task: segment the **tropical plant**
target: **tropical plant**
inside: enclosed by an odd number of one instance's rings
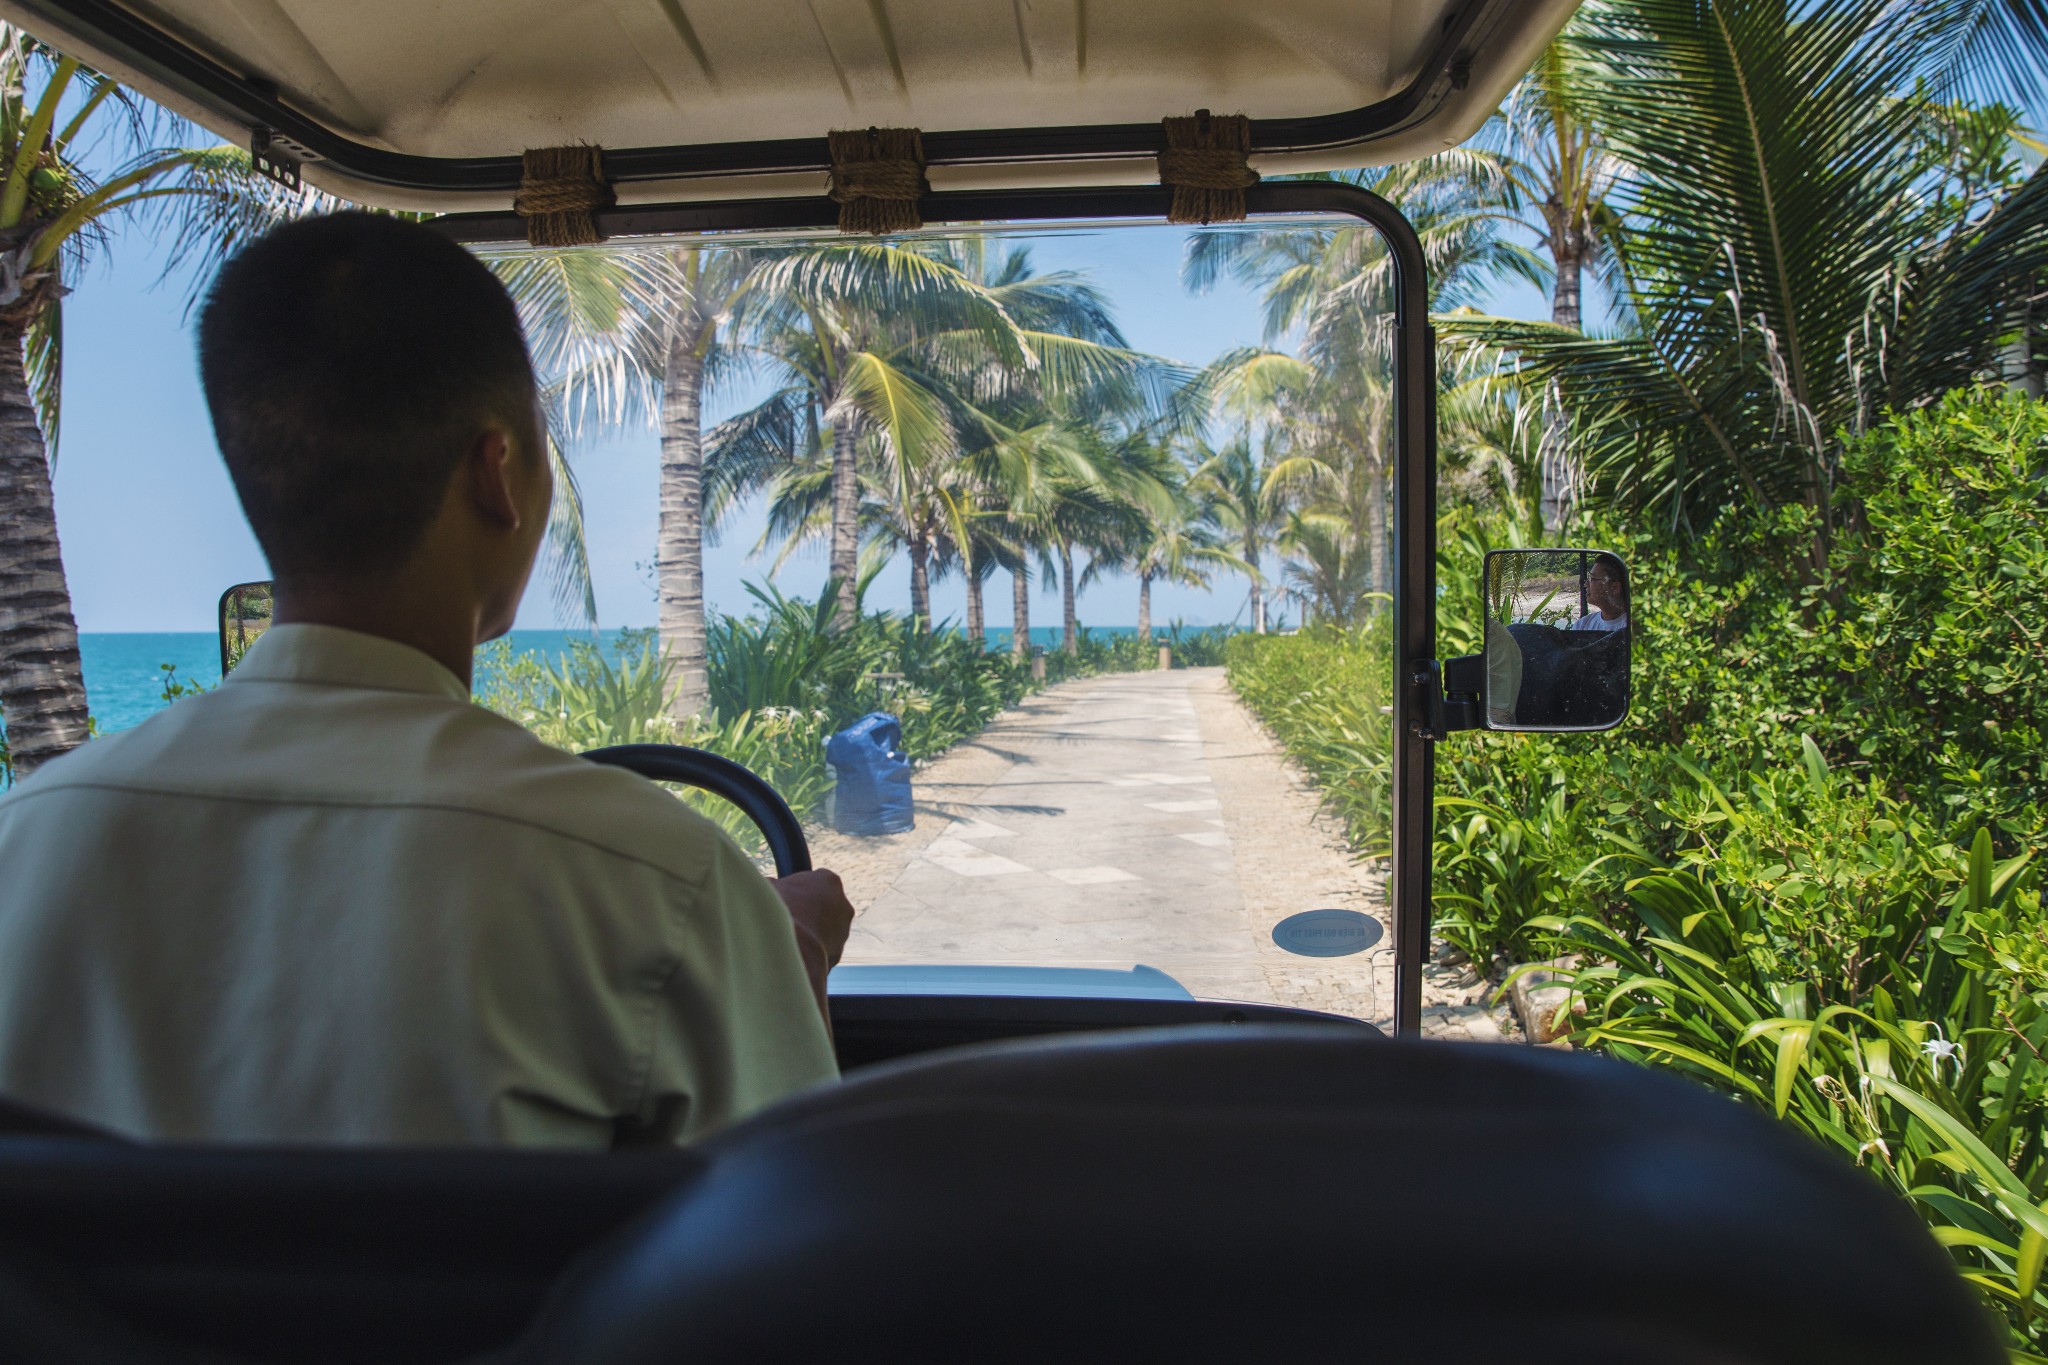
[[[994,296],[936,250],[889,243],[831,244],[785,252],[766,264],[740,314],[781,386],[753,408],[721,424],[709,437],[713,484],[721,507],[748,490],[775,486],[771,532],[792,544],[824,530],[829,538],[829,573],[841,585],[840,620],[850,626],[855,618],[864,474],[895,492],[900,526],[927,565],[941,531],[966,542],[966,509],[939,477],[962,446],[961,427],[976,420],[973,405],[950,382],[970,374],[1023,374],[1038,362],[1024,330]]]
[[[1261,290],[1267,346],[1242,348],[1215,359],[1188,388],[1180,405],[1192,427],[1220,418],[1235,434],[1210,482],[1231,524],[1289,527],[1292,545],[1316,557],[1298,575],[1357,586],[1347,596],[1365,603],[1388,586],[1388,513],[1392,475],[1394,260],[1377,228],[1358,226],[1196,234],[1189,243],[1183,279],[1200,291],[1227,275]],[[1337,178],[1400,198],[1422,242],[1435,307],[1467,303],[1487,279],[1502,272],[1531,273],[1535,268],[1527,250],[1501,240],[1499,219],[1504,190],[1496,169],[1480,158],[1457,155],[1386,171],[1348,173]],[[1254,599],[1254,631],[1263,623],[1264,600]],[[1295,351],[1274,349],[1276,342],[1299,337]],[[1256,491],[1248,476],[1254,464],[1264,472]],[[1256,564],[1255,547],[1247,536],[1244,558]]]
[[[1320,779],[1325,799],[1344,819],[1354,847],[1366,854],[1384,854],[1392,847],[1391,728],[1392,653],[1391,618],[1383,614],[1355,629],[1319,628],[1282,636],[1232,635],[1224,646],[1230,684],[1295,759]]]
[[[1250,566],[1223,547],[1205,509],[1184,482],[1187,473],[1165,445],[1140,433],[1128,439],[1130,466],[1154,480],[1166,496],[1167,508],[1163,515],[1153,506],[1126,503],[1098,541],[1079,585],[1084,588],[1109,572],[1129,572],[1138,582],[1136,634],[1142,645],[1152,641],[1152,587],[1156,583],[1205,588],[1216,571],[1229,569],[1250,573]]]
[[[1929,136],[1929,127],[1953,121],[1954,54],[1967,45],[1963,20],[1983,6],[1898,6],[1878,0],[1809,7],[1764,0],[1636,0],[1587,12],[1577,39],[1612,75],[1579,86],[1573,105],[1621,163],[1608,201],[1624,213],[1623,335],[1589,338],[1551,324],[1451,317],[1440,322],[1447,335],[1512,351],[1531,393],[1556,386],[1571,416],[1573,440],[1602,489],[1628,506],[1660,509],[1670,525],[1696,531],[1732,498],[1763,509],[1802,508],[1808,519],[1805,561],[1812,574],[1826,561],[1842,442],[1890,409],[1913,407],[1995,369],[2018,314],[2048,279],[2048,171],[2023,178],[2012,157],[1963,157],[1973,140]]]
[[[750,286],[763,258],[758,250],[679,246],[616,251],[517,251],[488,258],[519,305],[551,417],[569,443],[634,422],[652,423],[660,442],[659,522],[654,560],[659,637],[677,675],[668,704],[679,724],[702,709],[707,699],[703,573],[705,526],[703,405],[709,393],[745,368],[746,351],[732,334],[731,313]],[[594,623],[595,608],[583,559],[578,498],[567,466],[557,463],[559,498],[554,521],[558,601]]]
[[[246,152],[225,146],[181,146],[192,130],[74,59],[60,55],[11,25],[0,25],[0,722],[4,722],[12,774],[18,778],[82,742],[88,735],[88,707],[52,496],[51,474],[58,436],[63,347],[62,299],[116,223],[139,220],[173,243],[167,270],[191,269],[198,279],[241,244],[309,201],[257,177]]]
[[[1272,476],[1271,441],[1261,440],[1256,451],[1250,431],[1241,430],[1217,449],[1198,444],[1189,483],[1192,493],[1203,500],[1212,518],[1235,537],[1241,568],[1247,579],[1251,630],[1262,635],[1268,627],[1266,589],[1261,563],[1264,552],[1272,545],[1286,518],[1280,489]]]
[[[1967,852],[1942,844],[1912,810],[1873,791],[1834,793],[1835,778],[1809,742],[1804,770],[1733,800],[1699,774],[1706,810],[1689,814],[1701,841],[1678,867],[1640,866],[1626,884],[1633,925],[1582,915],[1540,918],[1531,925],[1586,964],[1560,973],[1574,998],[1559,1006],[1577,1043],[1644,1064],[1671,1067],[1768,1109],[1871,1171],[1921,1211],[1964,1275],[2011,1324],[2016,1347],[2048,1346],[2048,1295],[2042,1284],[2048,1120],[2048,935],[2031,851],[1997,862],[1988,831],[1978,831]],[[1733,844],[1740,862],[1732,869],[1717,858]]]
[[[1668,544],[1637,533],[1632,566],[1638,633],[1632,716],[1624,729],[1596,741],[1553,735],[1473,736],[1438,747],[1433,929],[1485,971],[1523,963],[1570,983],[1561,1023],[1577,1045],[1684,1072],[1769,1109],[1864,1165],[1915,1205],[1989,1303],[2007,1315],[2022,1360],[2042,1355],[2041,1223],[2048,1086],[2048,922],[2039,897],[2038,857],[2048,843],[2039,719],[2043,613],[2035,585],[2048,569],[2048,405],[2000,389],[1961,391],[1844,443],[1836,492],[1840,522],[1820,584],[1809,584],[1770,547],[1805,535],[1804,517],[1734,510],[1697,536]],[[1373,713],[1392,659],[1369,633],[1323,631],[1230,642],[1231,682],[1348,816],[1362,852],[1383,847],[1386,719]],[[1453,505],[1439,522],[1439,646],[1446,655],[1477,652],[1482,555],[1519,533],[1505,518]]]
[[[1583,11],[1544,52],[1470,148],[1444,156],[1472,156],[1499,178],[1503,214],[1532,235],[1549,262],[1552,324],[1563,330],[1580,331],[1584,323],[1583,280],[1589,268],[1613,285],[1619,270],[1620,216],[1607,200],[1618,168],[1597,126],[1582,118],[1577,106],[1580,87],[1612,77],[1578,39],[1591,16]],[[1580,475],[1570,456],[1566,418],[1555,395],[1550,395],[1536,456],[1537,517],[1544,532],[1554,532],[1567,520]]]

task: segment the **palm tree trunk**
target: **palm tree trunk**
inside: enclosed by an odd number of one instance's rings
[[[706,324],[678,328],[666,359],[660,429],[659,529],[656,553],[659,640],[674,668],[676,689],[668,705],[668,715],[680,724],[702,712],[709,698],[703,568],[703,459],[701,417],[704,365],[701,344]]]
[[[1569,461],[1567,420],[1561,399],[1553,384],[1546,400],[1547,411],[1544,430],[1539,442],[1540,516],[1545,533],[1557,531],[1570,516],[1576,474]],[[1585,251],[1577,243],[1554,237],[1552,246],[1555,269],[1555,281],[1552,304],[1553,324],[1577,331],[1582,330],[1582,286]]]
[[[1555,325],[1577,331],[1582,330],[1582,287],[1585,252],[1574,244],[1559,242],[1553,244],[1555,275],[1552,305],[1552,320]]]
[[[839,609],[837,623],[841,629],[854,625],[858,616],[858,522],[859,500],[858,441],[850,420],[844,418],[834,427],[831,497],[831,515],[829,572],[838,584]]]
[[[984,580],[975,568],[971,567],[966,570],[966,625],[970,648],[977,654],[985,651],[986,639]]]
[[[929,631],[931,622],[929,568],[930,544],[920,539],[913,539],[909,546],[911,565],[911,610],[914,628],[920,632]]]
[[[1254,537],[1247,533],[1243,542],[1243,557],[1250,568],[1251,611],[1253,633],[1262,635],[1267,631],[1266,610],[1262,580],[1259,570],[1258,546]]]
[[[18,319],[0,322],[0,720],[5,723],[9,758],[16,781],[85,741],[88,735],[88,710],[76,631],[61,555],[46,447],[26,380],[23,354],[24,328]]]
[[[1020,661],[1028,657],[1030,628],[1029,613],[1030,585],[1028,569],[1021,564],[1011,571],[1013,587],[1013,636],[1011,646],[1012,656]]]
[[[1071,542],[1063,536],[1059,541],[1059,553],[1062,575],[1063,621],[1062,651],[1070,656],[1078,654],[1075,577]]]
[[[1152,640],[1151,613],[1151,597],[1152,575],[1148,572],[1141,572],[1139,576],[1139,588],[1137,630],[1139,641],[1149,645]]]

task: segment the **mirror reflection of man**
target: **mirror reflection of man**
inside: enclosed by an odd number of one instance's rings
[[[225,267],[198,326],[204,386],[220,449],[275,580],[275,622],[220,688],[45,766],[0,802],[0,1093],[141,1138],[607,1147],[688,1140],[835,1073],[822,992],[853,915],[830,872],[766,882],[729,838],[651,782],[562,753],[469,701],[473,649],[511,627],[548,520],[553,485],[532,373],[514,305],[487,267],[424,226],[347,213],[281,228]]]
[[[1618,557],[1610,553],[1602,553],[1595,558],[1588,572],[1586,582],[1586,600],[1591,609],[1570,627],[1578,631],[1614,631],[1626,628],[1629,623],[1629,605],[1625,566]]]

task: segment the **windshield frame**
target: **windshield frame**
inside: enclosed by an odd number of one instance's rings
[[[1247,221],[1300,215],[1353,217],[1373,225],[1385,239],[1394,267],[1394,348],[1393,629],[1395,642],[1392,729],[1393,834],[1390,896],[1394,944],[1394,1027],[1397,1034],[1420,1035],[1423,966],[1428,959],[1435,739],[1428,725],[1428,689],[1435,677],[1437,427],[1434,329],[1429,322],[1426,261],[1415,228],[1390,200],[1339,180],[1261,182],[1245,191]],[[1166,221],[1172,191],[1156,186],[935,192],[919,200],[925,225],[940,228],[1082,221],[1095,225]],[[835,231],[840,206],[819,197],[622,206],[595,215],[607,239],[629,244],[636,238],[742,236],[766,232]],[[442,215],[426,224],[465,246],[525,244],[526,222],[513,212]]]

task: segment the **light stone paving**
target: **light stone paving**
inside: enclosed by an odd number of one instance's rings
[[[1273,924],[1296,911],[1326,907],[1359,909],[1386,921],[1384,860],[1353,860],[1337,822],[1231,693],[1219,668],[1096,677],[1048,689],[916,775],[917,830],[869,840],[820,831],[813,836],[815,862],[840,872],[860,910],[844,960],[864,964],[929,963],[1159,969],[1199,996],[1331,1010],[1387,1024],[1392,1010],[1391,934],[1365,953],[1331,960],[1295,956],[1272,943]],[[1485,984],[1438,963],[1426,974],[1426,1031],[1461,1037],[1501,1037]]]

